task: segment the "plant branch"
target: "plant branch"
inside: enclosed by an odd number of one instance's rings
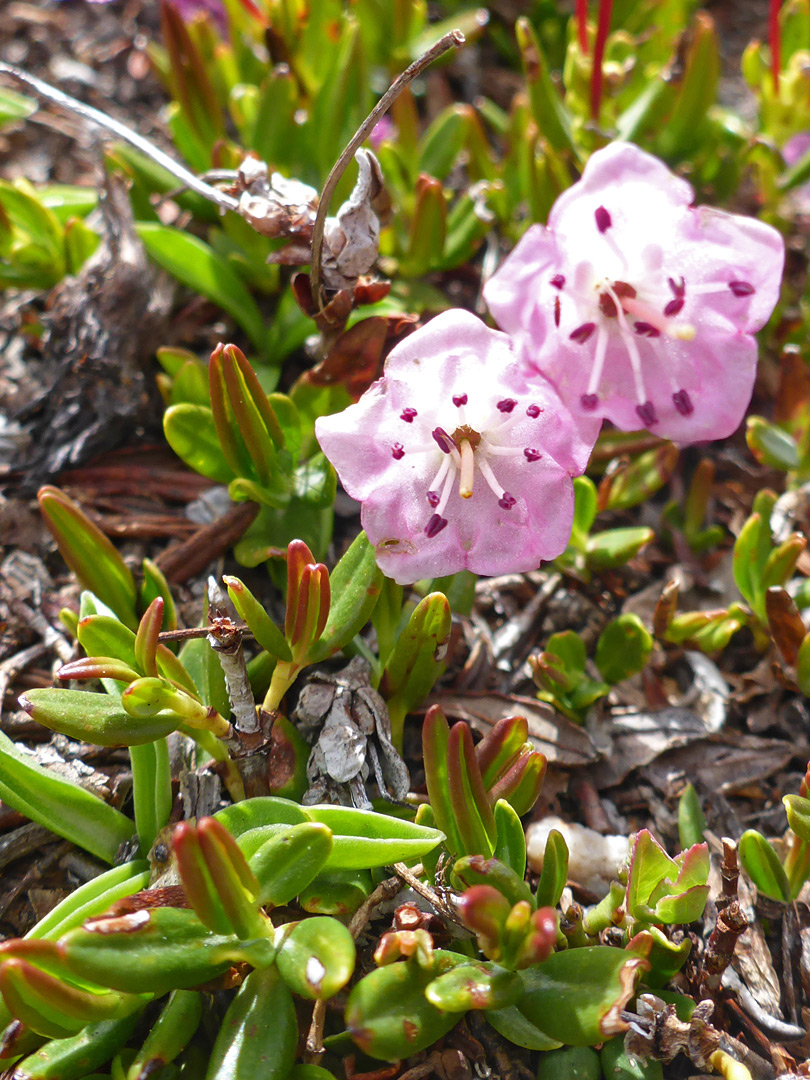
[[[193,173],[147,140],[118,121],[51,86],[38,78],[12,65],[0,61],[0,75],[6,75],[13,81],[35,92],[38,97],[78,117],[88,125],[100,128],[132,146],[139,152],[166,170],[186,187],[225,210],[238,211],[239,203],[236,198],[211,186],[200,179]]]
[[[436,59],[451,48],[463,45],[466,39],[461,30],[455,29],[446,34],[399,75],[366,118],[342,152],[329,174],[322,190],[312,235],[311,290],[313,299],[320,313],[323,309],[321,298],[321,268],[324,233],[330,200],[345,170],[355,153],[406,86]]]

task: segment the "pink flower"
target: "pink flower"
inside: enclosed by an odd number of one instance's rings
[[[387,360],[384,377],[373,384],[358,402],[341,413],[316,420],[316,435],[324,452],[335,467],[346,491],[362,503],[362,524],[377,553],[378,565],[401,585],[466,569],[482,575],[526,571],[563,552],[569,539],[573,513],[572,476],[583,472],[599,426],[591,420],[581,433],[546,380],[536,380],[530,388],[514,359],[510,340],[466,311],[452,310],[439,315],[394,348]]]
[[[742,420],[753,389],[758,348],[753,335],[768,319],[778,298],[784,257],[783,238],[772,228],[753,219],[692,205],[691,185],[673,175],[663,163],[629,143],[614,143],[592,155],[580,180],[556,200],[547,226],[533,225],[483,291],[500,326],[515,337],[525,365],[551,379],[573,414],[606,417],[624,431],[645,427],[662,436],[684,443],[729,436]]]

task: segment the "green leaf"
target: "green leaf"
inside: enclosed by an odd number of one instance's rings
[[[61,554],[84,588],[89,590],[110,607],[127,626],[133,629],[137,626],[136,604],[137,592],[133,576],[112,543],[87,517],[78,505],[57,488],[45,486],[38,493],[39,506],[46,524],[54,537]]]
[[[252,296],[228,262],[216,254],[210,246],[198,238],[174,228],[153,222],[138,222],[135,228],[149,255],[162,267],[188,287],[208,298],[221,307],[242,327],[256,348],[263,352],[266,340],[266,329],[260,312]]]
[[[260,888],[256,901],[262,906],[277,906],[288,904],[308,886],[328,861],[333,849],[333,839],[331,831],[326,825],[316,822],[306,821],[296,825],[285,826],[285,830],[271,837],[258,847],[248,860],[250,868],[257,878]]]
[[[0,797],[9,806],[109,863],[113,863],[120,847],[131,838],[134,832],[134,823],[94,795],[37,764],[0,732]]]
[[[186,403],[171,406],[164,414],[163,422],[164,434],[173,451],[193,470],[221,484],[227,484],[233,479],[234,473],[224,456],[214,427],[212,410],[206,406]]]
[[[292,661],[292,654],[285,638],[281,631],[272,620],[263,607],[239,578],[226,575],[223,580],[227,587],[229,596],[237,611],[253,634],[258,644],[272,656],[278,659]]]
[[[12,121],[26,119],[37,111],[38,106],[35,100],[5,88],[0,88],[0,125],[4,125]]]
[[[788,432],[758,416],[749,416],[746,422],[746,441],[753,455],[760,464],[785,471],[797,469],[800,464],[799,449],[795,440]]]
[[[412,864],[439,845],[445,837],[441,831],[371,811],[323,804],[306,806],[305,810],[310,819],[327,825],[333,832],[333,850],[326,864],[325,869],[361,869],[387,865],[402,861]]]
[[[161,711],[150,716],[142,715],[136,719],[122,708],[120,701],[110,694],[57,688],[46,688],[29,690],[19,701],[32,718],[46,727],[74,739],[101,746],[136,746],[159,739],[176,730],[184,722],[182,717],[173,712]]]
[[[200,991],[176,990],[171,993],[160,1014],[129,1066],[126,1080],[138,1080],[142,1076],[148,1077],[162,1070],[162,1066],[174,1060],[188,1044],[198,1028],[203,1013],[203,999]]]
[[[628,527],[607,530],[588,538],[586,549],[586,558],[589,569],[597,572],[624,566],[655,538],[654,530],[646,527]]]
[[[593,1046],[627,1029],[619,1014],[633,995],[635,984],[642,970],[649,966],[646,960],[625,950],[601,946],[570,949],[553,954],[549,959],[521,972],[524,990],[516,1006],[529,1022],[554,1039],[571,1046]]]
[[[523,68],[527,84],[533,117],[540,132],[554,149],[569,152],[577,161],[579,153],[573,141],[570,120],[560,95],[552,83],[548,61],[533,27],[528,18],[522,16],[517,21],[515,28]]]
[[[494,809],[494,815],[496,826],[496,841],[493,854],[495,858],[507,865],[522,879],[525,874],[527,857],[525,835],[520,818],[512,806],[504,799],[498,799]]]
[[[538,1068],[538,1080],[602,1080],[602,1069],[598,1053],[592,1047],[566,1047],[552,1050],[542,1055]]]
[[[205,928],[195,913],[189,909],[161,907],[140,910],[121,916],[103,916],[70,931],[59,940],[60,954],[75,974],[110,988],[162,994],[171,990],[191,988],[222,975],[235,961],[244,958],[239,940],[232,934],[215,934]]]
[[[15,1064],[16,1080],[43,1080],[57,1077],[61,1080],[78,1080],[104,1064],[126,1045],[141,1018],[136,1011],[128,1017],[87,1025],[75,1036],[50,1041],[22,1062]]]
[[[446,667],[445,658],[451,627],[451,610],[446,595],[435,591],[423,598],[413,611],[407,624],[400,634],[386,664],[380,683],[380,691],[388,704],[394,745],[400,747],[402,742],[402,728],[406,715],[425,699]]]
[[[535,902],[538,908],[547,907],[556,907],[559,902],[568,877],[569,852],[563,835],[557,830],[551,830],[547,838],[544,853],[542,872],[536,889]]]
[[[306,999],[327,1000],[340,991],[349,981],[354,971],[356,955],[354,939],[345,925],[334,918],[323,916],[316,916],[294,924],[287,924],[279,929],[276,938],[277,947],[276,964],[281,977],[295,994]]]
[[[290,991],[274,967],[250,972],[226,1012],[211,1054],[204,1080],[276,1080],[287,1080],[295,1061],[298,1038],[298,1028],[294,1003]]]
[[[678,809],[678,820],[679,838],[682,849],[690,847],[703,841],[706,824],[706,819],[702,809],[700,800],[693,785],[689,782],[684,789],[679,800]]]
[[[358,633],[369,619],[378,599],[382,584],[382,574],[376,566],[374,551],[364,532],[360,532],[330,575],[331,605],[328,618],[322,635],[309,649],[306,660],[307,665],[318,663],[339,651]]]
[[[787,903],[790,898],[790,889],[786,873],[777,853],[768,840],[755,830],[747,830],[741,838],[738,847],[739,858],[745,871],[758,890],[772,899]]]
[[[413,960],[383,966],[369,973],[354,986],[347,1001],[345,1016],[347,1028],[358,1047],[371,1057],[392,1061],[402,1059],[429,1047],[458,1022],[461,1013],[441,1011],[425,998],[425,990],[438,972],[423,969]]]
[[[788,823],[793,832],[805,843],[810,843],[810,799],[797,794],[791,794],[784,797],[782,801],[787,813]]]
[[[520,996],[523,986],[518,974],[490,962],[474,962],[454,967],[428,984],[425,993],[427,1000],[440,1009],[451,1012],[459,1012],[471,1009],[502,1009],[514,1004]]]
[[[605,681],[613,685],[641,671],[646,664],[653,647],[653,638],[637,615],[630,613],[625,613],[609,623],[600,636],[597,645],[595,657],[596,665]]]

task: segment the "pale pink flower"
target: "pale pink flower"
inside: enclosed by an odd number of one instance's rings
[[[741,422],[752,394],[758,350],[753,334],[766,323],[778,299],[785,248],[779,232],[757,220],[704,207],[692,207],[693,189],[657,159],[628,143],[616,142],[592,155],[580,180],[557,199],[546,226],[532,225],[483,292],[500,327],[512,334],[526,367],[549,377],[574,415],[606,417],[624,431],[645,427],[659,435],[686,443],[729,436]]]
[[[382,571],[401,584],[467,569],[483,575],[530,570],[566,549],[573,517],[573,475],[583,472],[599,426],[592,420],[579,429],[546,380],[535,380],[530,387],[514,359],[510,339],[465,311],[452,310],[439,315],[396,346],[386,361],[384,377],[374,383],[358,402],[339,414],[316,420],[317,440],[337,471],[345,490],[362,504],[361,519]]]

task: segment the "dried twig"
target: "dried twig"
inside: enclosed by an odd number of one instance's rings
[[[331,198],[345,170],[355,153],[406,86],[443,53],[454,47],[459,47],[465,43],[465,35],[457,29],[447,33],[403,72],[399,76],[380,99],[343,150],[329,174],[322,190],[312,235],[311,290],[312,296],[319,313],[323,310],[321,298],[321,268],[325,225]]]
[[[255,701],[250,685],[242,643],[242,632],[236,620],[236,612],[228,596],[213,576],[208,581],[209,617],[212,623],[207,636],[207,640],[216,653],[224,674],[234,725],[237,731],[251,733],[260,730]]]
[[[45,101],[78,117],[88,125],[109,133],[131,146],[170,173],[187,188],[214,203],[222,209],[238,212],[239,204],[237,199],[207,184],[186,168],[147,140],[118,121],[70,96],[23,70],[5,62],[0,62],[0,75],[5,75],[18,84],[30,90]]]

